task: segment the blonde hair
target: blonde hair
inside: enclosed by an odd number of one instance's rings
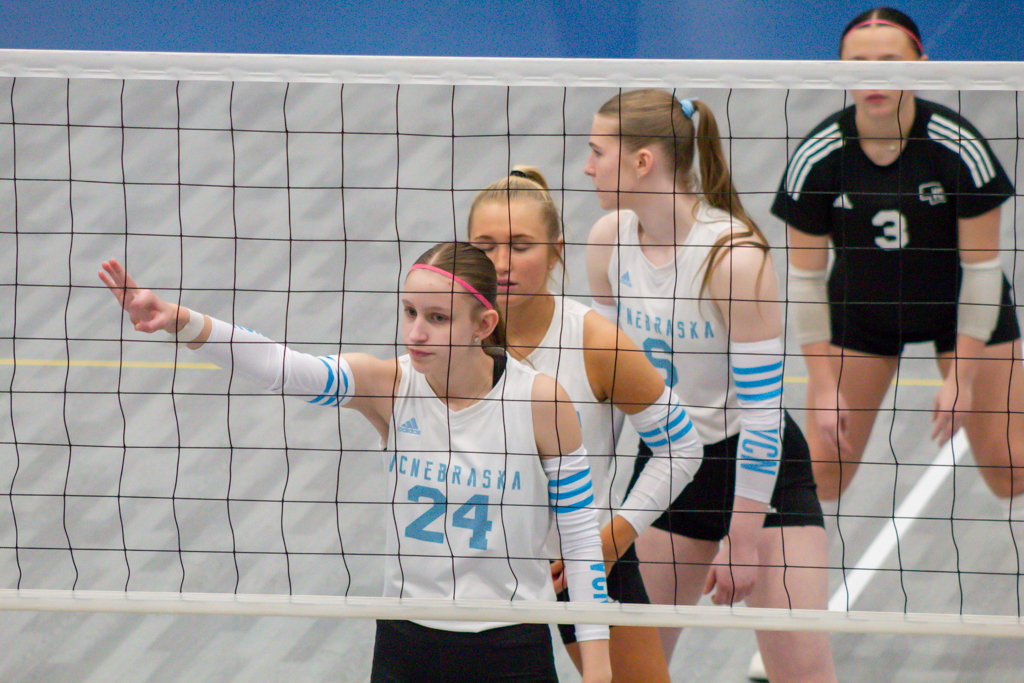
[[[733,183],[722,145],[718,125],[710,108],[700,100],[687,100],[694,110],[688,116],[678,98],[666,91],[657,89],[641,89],[622,93],[611,98],[599,109],[598,114],[617,125],[617,133],[625,148],[632,152],[645,148],[658,148],[671,163],[676,184],[699,193],[705,203],[728,213],[746,228],[746,232],[725,234],[715,242],[706,260],[707,265],[700,290],[702,295],[709,285],[712,272],[726,255],[725,247],[747,244],[759,247],[766,253],[769,249],[766,238],[746,212]],[[699,178],[693,172],[695,153],[698,158]],[[694,117],[699,119],[694,126]]]
[[[558,209],[553,200],[546,179],[538,169],[528,166],[515,166],[509,175],[493,183],[482,190],[475,196],[470,209],[467,224],[467,236],[471,229],[475,212],[480,205],[490,202],[510,204],[514,201],[530,201],[535,203],[540,210],[542,222],[545,228],[549,248],[563,267],[564,261],[561,251],[557,247],[562,238],[563,230],[561,218]]]

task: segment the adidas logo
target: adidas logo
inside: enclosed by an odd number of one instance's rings
[[[843,209],[852,209],[853,205],[850,199],[846,193],[841,193],[833,203],[833,207]]]
[[[621,275],[619,279],[620,283],[621,284],[627,287],[632,287],[631,282],[628,271],[627,271]]]
[[[398,432],[420,435],[421,433],[414,417],[398,427]]]

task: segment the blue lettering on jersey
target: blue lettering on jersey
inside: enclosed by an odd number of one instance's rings
[[[399,456],[393,453],[389,462],[388,472],[394,471],[397,465],[398,473],[415,478],[420,478],[426,481],[444,482],[449,472],[447,463],[418,458],[410,458],[404,455]],[[502,469],[497,470],[485,469],[480,474],[481,488],[505,489],[507,473]],[[451,484],[462,486],[462,467],[455,464],[450,470],[451,474]],[[522,490],[521,472],[517,470],[512,475],[512,490]],[[476,486],[478,479],[476,470],[471,468],[468,477],[465,482],[465,486]]]
[[[625,325],[643,331],[647,331],[665,337],[676,337],[684,340],[693,339],[697,340],[704,339],[715,339],[715,332],[710,320],[704,320],[703,334],[700,329],[700,320],[691,321],[664,319],[657,316],[652,320],[644,311],[634,311],[630,306],[625,306],[624,317]],[[622,307],[620,302],[620,312]]]

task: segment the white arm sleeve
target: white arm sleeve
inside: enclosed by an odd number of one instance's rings
[[[737,496],[768,504],[773,494],[782,453],[783,411],[782,407],[784,354],[781,339],[776,338],[757,342],[730,344],[730,360],[739,403],[741,409],[735,492]]]
[[[963,271],[957,310],[957,333],[987,342],[997,324],[1000,311],[1000,304],[1002,296],[1002,272],[1000,260],[997,258],[989,261],[974,263],[961,263]]]
[[[567,587],[571,601],[608,603],[607,584],[596,512],[591,506],[594,500],[592,480],[585,449],[581,448],[573,453],[560,457],[541,459],[542,467],[549,481],[548,487],[549,503],[555,514],[556,527],[559,535]],[[609,626],[578,624],[575,628],[577,641],[609,639]]]
[[[667,387],[656,402],[629,418],[652,454],[618,513],[639,534],[660,516],[690,482],[702,463],[703,447],[699,441],[694,426],[674,392]]]
[[[347,361],[341,356],[318,357],[291,350],[254,331],[234,326],[211,317],[212,327],[209,339],[195,352],[220,367],[244,375],[254,380],[263,391],[299,397],[318,405],[344,405],[354,395],[355,385],[352,371]]]
[[[826,273],[825,269],[810,271],[789,265],[788,308],[798,344],[802,346],[813,343],[831,340],[830,314],[827,299]]]

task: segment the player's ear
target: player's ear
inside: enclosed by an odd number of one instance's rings
[[[646,148],[642,148],[635,153],[635,160],[636,176],[638,179],[647,175],[653,167],[653,162],[654,160],[652,152]]]
[[[478,320],[475,335],[481,340],[486,339],[491,335],[498,324],[500,317],[496,310],[485,310],[480,316]]]

